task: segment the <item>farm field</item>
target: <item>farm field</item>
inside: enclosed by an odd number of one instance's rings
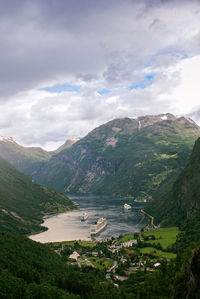
[[[153,247],[144,247],[146,248],[141,248],[140,251],[141,253],[146,254],[151,254],[156,256],[161,257],[168,259],[171,259],[176,257],[176,254],[175,254],[171,252],[165,252],[161,250],[159,250]]]
[[[158,244],[159,242],[161,246],[165,249],[169,246],[176,242],[176,238],[177,236],[180,231],[179,231],[178,227],[168,227],[166,228],[161,228],[157,230],[152,230],[145,232],[140,235],[143,235],[145,237],[147,236],[154,235],[156,239],[154,240],[149,240],[146,242],[153,244],[153,243]]]
[[[87,257],[87,258],[94,266],[100,270],[102,270],[106,268],[106,269],[110,268],[113,264],[113,261],[106,258],[99,258],[91,257]]]

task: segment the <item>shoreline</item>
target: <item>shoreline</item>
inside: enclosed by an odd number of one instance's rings
[[[90,226],[99,218],[106,218],[108,222],[108,228],[102,232],[97,237],[94,236],[98,241],[131,233],[136,228],[138,232],[147,225],[147,221],[138,214],[138,207],[140,209],[144,206],[141,202],[140,208],[136,202],[132,204],[135,209],[133,209],[128,213],[123,209],[124,202],[123,198],[116,201],[115,205],[115,199],[108,198],[108,201],[103,197],[102,201],[95,198],[91,199],[90,195],[89,198],[82,201],[82,198],[76,199],[72,197],[71,200],[77,203],[78,207],[62,213],[53,213],[44,215],[41,224],[41,230],[27,235],[31,239],[43,243],[55,242],[76,241],[78,240],[89,241],[93,240],[90,235]],[[81,214],[86,211],[89,215],[88,221],[81,222]]]

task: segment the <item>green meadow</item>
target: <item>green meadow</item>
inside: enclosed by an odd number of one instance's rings
[[[176,257],[176,254],[175,254],[171,252],[165,252],[161,250],[156,249],[152,247],[144,247],[146,248],[141,248],[140,251],[141,253],[146,254],[151,254],[156,256],[161,257],[168,259],[171,259]]]
[[[174,242],[175,244],[176,238],[177,236],[180,231],[178,228],[179,227],[169,227],[165,228],[161,228],[157,230],[151,230],[143,233],[144,238],[145,236],[154,235],[156,239],[155,240],[151,240],[147,241],[149,243],[154,244],[152,243],[156,244],[160,243],[161,246],[165,249],[169,246],[171,246]]]
[[[104,258],[88,257],[87,258],[94,266],[100,270],[102,270],[106,268],[106,269],[110,268],[113,264],[113,260],[112,262],[111,260]]]

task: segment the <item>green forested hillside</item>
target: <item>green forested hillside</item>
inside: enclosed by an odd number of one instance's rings
[[[18,144],[10,137],[0,137],[0,156],[15,166],[16,168],[24,173],[27,173],[32,166],[32,163],[35,163],[41,161],[46,161],[52,157],[53,153],[54,152],[48,152],[38,147],[24,147]]]
[[[194,122],[189,119],[181,117],[176,117],[170,114],[164,115],[139,117],[135,119],[129,118],[117,119],[107,123],[97,128],[91,132],[84,138],[77,142],[70,148],[62,151],[52,157],[48,162],[39,163],[33,167],[31,174],[37,182],[60,191],[87,193],[95,193],[139,197],[158,197],[166,192],[170,187],[181,170],[183,169],[190,154],[194,143],[200,134],[200,129]]]
[[[40,230],[39,224],[42,220],[42,218],[45,214],[65,211],[74,207],[71,201],[63,195],[33,183],[29,177],[21,173],[13,166],[2,158],[0,158],[0,229],[7,231],[17,231],[21,233],[27,233]]]
[[[162,222],[166,224],[180,224],[186,218],[188,218],[192,215],[200,212],[200,137],[195,143],[193,151],[185,168],[180,174],[173,185],[172,189],[163,196],[160,200],[156,201],[149,205],[148,210],[152,215],[154,215],[157,222]]]
[[[72,267],[68,266],[64,263],[59,255],[45,245],[37,243],[22,236],[17,235],[13,233],[1,232],[0,230],[0,297],[12,299],[21,298],[36,298],[41,299],[70,298],[90,298],[103,299],[108,298],[112,299],[123,298],[119,290],[108,282],[104,283],[105,279],[99,271],[92,268],[88,268],[81,270],[76,267]]]

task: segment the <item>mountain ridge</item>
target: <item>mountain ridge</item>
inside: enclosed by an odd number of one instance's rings
[[[182,117],[177,117],[171,114],[159,114],[161,115],[144,116],[133,118],[125,118],[113,120],[96,128],[74,144],[69,149],[65,149],[51,157],[49,161],[38,163],[29,174],[39,183],[47,186],[51,186],[57,190],[62,192],[79,193],[92,193],[122,196],[145,197],[150,198],[162,194],[167,187],[167,184],[171,186],[177,175],[184,166],[192,150],[193,145],[195,141],[200,135],[200,127],[190,119]]]
[[[41,161],[45,161],[51,158],[53,154],[53,153],[46,151],[43,149],[39,147],[24,147],[15,142],[12,137],[5,136],[1,136],[0,139],[0,156],[15,166],[16,168],[24,173],[28,173],[28,168],[32,167],[32,163],[40,162]]]

